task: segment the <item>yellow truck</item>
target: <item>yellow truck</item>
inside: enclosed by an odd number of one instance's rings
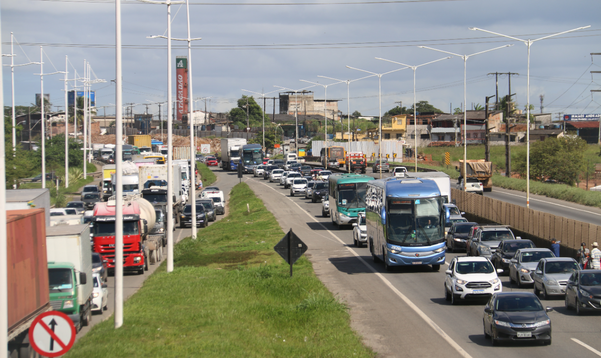
[[[463,160],[458,161],[460,164],[458,169],[461,177],[472,178],[476,178],[482,183],[484,191],[492,191],[492,162],[488,162],[482,159],[478,160],[470,160],[468,159],[466,163],[467,175],[464,175],[464,169]]]
[[[102,170],[103,174],[102,187],[102,196],[104,201],[106,201],[113,193],[112,194],[111,174],[113,174],[116,172],[116,168],[115,164],[107,164],[103,166]]]

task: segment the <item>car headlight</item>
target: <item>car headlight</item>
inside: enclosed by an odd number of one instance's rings
[[[435,253],[439,253],[444,251],[444,247],[440,247],[442,248],[435,249],[434,252]]]
[[[584,296],[589,298],[593,298],[593,295],[589,292],[581,288],[579,288],[579,290],[580,294]]]
[[[494,279],[489,282],[493,285],[498,283],[499,282],[501,281],[497,278]]]
[[[95,298],[99,297],[99,292],[93,292],[93,298]]]
[[[552,285],[558,285],[557,281],[552,279],[547,278],[546,281],[547,284]]]
[[[69,308],[73,308],[74,306],[73,301],[71,300],[67,300],[65,301],[64,302],[63,307],[64,309]]]
[[[545,326],[550,324],[550,320],[548,319],[546,320],[537,322],[532,325],[534,327],[540,327]]]
[[[499,321],[501,320],[496,320],[494,321],[495,325],[500,326],[507,327],[511,327],[511,324],[509,322]]]
[[[510,263],[510,259],[502,258],[502,261],[505,263]]]
[[[529,270],[524,268],[520,268],[519,272],[520,271],[522,273],[530,273],[530,272]]]
[[[465,285],[468,281],[460,279],[457,279],[456,282],[456,284],[463,285]]]
[[[93,268],[93,272],[95,273],[101,271],[102,267],[103,266],[98,266],[100,267]]]
[[[491,252],[489,247],[487,246],[480,246],[480,252],[483,254],[490,254]]]

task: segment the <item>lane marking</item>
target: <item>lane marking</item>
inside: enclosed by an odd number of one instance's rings
[[[575,338],[571,338],[571,340],[572,340],[578,344],[589,350],[598,356],[600,356],[601,358],[601,352],[588,345],[581,341]]]
[[[383,274],[379,273],[375,268],[370,265],[355,251],[339,238],[321,222],[317,220],[308,212],[290,198],[284,194],[282,195],[287,198],[312,220],[322,226],[322,228],[326,231],[337,241],[341,244],[354,256],[359,260],[387,286],[406,304],[416,313],[437,333],[459,353],[462,357],[469,358],[473,358],[468,353],[431,319],[406,296],[397,289],[390,281],[385,278]],[[274,188],[258,181],[253,180],[275,191],[277,191]]]
[[[537,201],[548,205],[552,205],[562,207],[568,209],[582,212],[599,216],[601,216],[601,214],[586,210],[573,207],[562,204],[552,202],[539,199],[533,199],[531,196],[530,201]],[[508,195],[516,197],[523,199],[525,199],[525,196],[520,195],[507,192],[503,192],[504,195]],[[577,205],[583,205],[581,204],[573,203]],[[497,200],[499,199],[494,199]]]

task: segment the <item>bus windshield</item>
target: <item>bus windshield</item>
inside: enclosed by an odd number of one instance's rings
[[[344,159],[344,148],[342,147],[330,147],[330,159]]]
[[[365,208],[366,204],[365,200],[367,188],[367,183],[366,182],[362,183],[354,183],[338,184],[338,193],[337,197],[338,201],[337,205],[348,209],[355,208]]]
[[[243,163],[246,164],[257,164],[262,163],[262,154],[261,149],[251,149],[249,150],[244,150],[243,153]]]
[[[387,221],[388,239],[391,243],[395,244],[416,246],[429,245],[442,241],[444,238],[444,227],[441,223],[441,208],[442,202],[440,198],[418,199],[399,199],[395,198],[388,201],[388,214]]]

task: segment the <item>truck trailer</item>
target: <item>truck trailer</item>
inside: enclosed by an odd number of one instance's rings
[[[492,191],[492,162],[488,162],[482,159],[478,160],[470,160],[468,159],[466,163],[467,175],[464,174],[464,169],[463,160],[459,160],[459,166],[457,169],[460,173],[460,177],[475,178],[482,183],[483,189],[485,191]]]
[[[243,138],[221,138],[221,165],[224,170],[237,170],[237,166],[240,160],[240,150],[243,146],[247,144],[247,140]]]

